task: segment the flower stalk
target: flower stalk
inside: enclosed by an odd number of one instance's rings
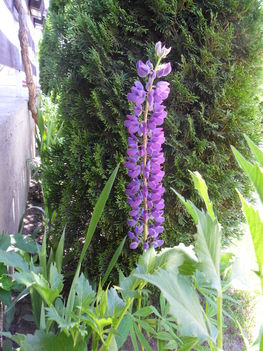
[[[145,87],[140,81],[136,81],[128,96],[128,100],[134,104],[134,108],[133,115],[128,115],[124,124],[128,129],[129,134],[128,141],[127,159],[125,165],[128,170],[128,174],[133,180],[127,185],[126,192],[128,196],[128,202],[132,208],[128,225],[132,228],[128,233],[131,240],[130,249],[136,249],[141,242],[144,250],[148,250],[149,246],[157,247],[163,245],[163,240],[159,239],[159,234],[163,233],[164,209],[164,200],[161,198],[165,190],[162,185],[162,181],[164,174],[162,167],[164,160],[162,149],[162,145],[165,140],[163,130],[160,126],[162,125],[166,117],[165,106],[161,103],[168,97],[170,90],[169,83],[161,80],[154,85],[155,78],[160,78],[169,74],[171,70],[171,63],[160,64],[162,59],[171,51],[163,46],[158,42],[155,47],[157,58],[157,62],[154,69],[149,59],[145,64],[141,61],[137,61],[137,69],[138,75],[142,78],[149,77]]]

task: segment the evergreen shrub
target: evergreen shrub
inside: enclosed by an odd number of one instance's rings
[[[192,223],[171,192],[171,186],[185,196],[198,203],[189,180],[188,170],[198,170],[204,177],[210,190],[211,198],[219,212],[218,217],[223,226],[232,228],[224,237],[230,238],[237,233],[237,224],[239,220],[239,201],[235,192],[236,181],[244,194],[249,192],[248,180],[243,178],[232,156],[230,145],[236,145],[246,155],[243,138],[244,131],[253,141],[259,141],[261,129],[260,86],[263,39],[262,31],[263,17],[259,0],[150,0],[140,1],[120,0],[58,1],[52,0],[40,52],[41,84],[45,93],[50,93],[59,105],[59,117],[63,123],[63,142],[54,146],[49,155],[49,163],[43,173],[50,187],[49,201],[58,211],[56,231],[59,235],[66,224],[66,241],[73,255],[77,255],[84,227],[88,224],[92,209],[103,186],[119,161],[121,165],[116,182],[97,234],[87,255],[87,269],[90,276],[103,272],[121,239],[127,234],[126,220],[128,211],[124,191],[128,177],[123,165],[127,146],[127,136],[123,122],[128,111],[127,94],[136,74],[135,68],[137,59],[147,52],[145,59],[153,59],[153,45],[160,40],[172,48],[169,59],[172,65],[172,72],[169,76],[171,91],[167,104],[168,116],[164,124],[166,139],[164,147],[166,160],[164,184],[166,188],[165,230],[164,237],[166,244],[172,246],[181,241],[187,244],[192,241],[194,230]],[[135,255],[130,253],[127,244],[119,267],[125,270],[131,266]]]

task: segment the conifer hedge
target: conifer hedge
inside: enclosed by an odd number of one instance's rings
[[[229,227],[225,237],[235,235],[240,215],[239,204],[235,191],[236,186],[242,188],[242,194],[250,189],[247,180],[243,178],[232,156],[230,145],[236,145],[245,155],[243,132],[255,141],[259,141],[261,131],[260,86],[263,41],[262,28],[263,18],[259,0],[144,0],[94,0],[84,1],[68,0],[58,1],[52,0],[40,52],[41,84],[44,92],[52,94],[53,98],[59,105],[59,119],[63,126],[63,142],[49,150],[49,162],[44,167],[43,173],[49,185],[48,200],[51,206],[58,211],[56,233],[61,233],[65,223],[68,247],[74,247],[73,254],[77,254],[84,227],[88,223],[92,209],[103,186],[118,162],[122,165],[98,232],[87,257],[89,276],[103,272],[121,239],[127,234],[127,208],[124,191],[127,180],[127,173],[123,166],[127,144],[127,137],[123,122],[128,111],[127,94],[136,76],[135,66],[138,59],[153,58],[154,44],[160,40],[172,48],[169,58],[173,71],[168,77],[171,87],[171,93],[167,103],[168,116],[165,122],[166,143],[164,147],[166,159],[165,168],[166,206],[165,241],[168,246],[182,241],[188,243],[192,241],[194,230],[191,222],[171,191],[171,187],[198,202],[188,175],[188,170],[198,170],[207,182],[211,197],[219,212],[219,220]],[[134,258],[126,245],[120,265],[124,270],[130,266]]]

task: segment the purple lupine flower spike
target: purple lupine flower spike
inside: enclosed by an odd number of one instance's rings
[[[154,79],[167,76],[171,71],[171,63],[160,64],[161,60],[169,54],[171,48],[167,48],[158,42],[155,47],[156,52],[158,59],[155,69],[149,59],[145,64],[141,60],[137,62],[137,71],[139,76],[143,78],[148,76],[148,80],[144,86],[140,81],[135,81],[134,85],[128,95],[128,100],[134,104],[133,114],[128,114],[124,124],[129,131],[127,155],[125,165],[128,171],[128,175],[133,180],[127,185],[125,193],[128,197],[127,201],[131,208],[128,224],[132,229],[127,233],[131,240],[130,249],[136,249],[141,243],[144,250],[146,250],[151,246],[155,248],[163,245],[163,240],[158,237],[163,232],[164,212],[164,201],[162,197],[165,191],[162,182],[164,175],[163,167],[164,157],[162,150],[162,145],[165,141],[164,133],[161,127],[167,115],[163,101],[168,97],[170,90],[168,81],[160,81],[154,86]]]

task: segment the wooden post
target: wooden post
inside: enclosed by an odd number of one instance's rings
[[[19,37],[21,49],[23,65],[24,65],[27,86],[29,91],[29,100],[28,105],[31,112],[36,125],[38,125],[38,118],[36,104],[37,95],[36,86],[34,82],[31,64],[29,56],[29,49],[28,34],[27,19],[25,11],[22,4],[22,0],[14,0],[14,4],[16,9],[18,13],[19,23]]]

